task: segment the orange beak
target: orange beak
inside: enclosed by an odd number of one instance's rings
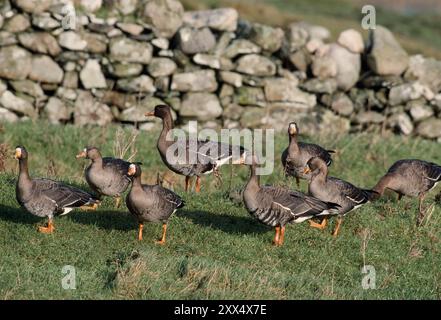
[[[86,152],[83,151],[81,152],[80,153],[76,155],[76,159],[83,158],[87,157],[86,156]]]
[[[146,117],[155,116],[154,112],[152,111],[153,112],[149,112],[145,113],[145,115]]]
[[[311,171],[309,167],[305,167],[303,171],[304,174],[308,174],[312,172]]]

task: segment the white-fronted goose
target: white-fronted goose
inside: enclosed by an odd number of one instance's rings
[[[115,198],[115,204],[117,208],[119,207],[122,193],[127,189],[132,179],[127,174],[130,163],[121,159],[109,157],[102,157],[100,151],[94,147],[87,147],[75,157],[78,158],[82,158],[91,159],[91,164],[85,169],[85,179],[94,192],[101,196],[109,196]]]
[[[43,233],[51,233],[55,230],[53,222],[54,216],[66,214],[75,208],[82,207],[95,207],[99,201],[90,194],[82,190],[60,182],[47,179],[32,179],[29,174],[28,167],[28,153],[23,146],[16,147],[14,156],[19,162],[19,174],[16,189],[16,198],[19,204],[30,213],[40,217],[48,217],[48,222],[46,227],[39,227],[39,231]]]
[[[311,179],[309,183],[309,194],[323,201],[332,202],[337,204],[341,207],[335,212],[338,216],[336,226],[333,232],[333,236],[337,236],[339,232],[344,216],[350,212],[371,200],[376,193],[376,191],[361,189],[346,181],[336,178],[328,176],[328,166],[320,157],[312,157],[307,163],[304,169],[305,174],[311,174]],[[328,217],[325,217],[320,224],[310,221],[310,225],[320,229],[324,229],[326,225]]]
[[[295,177],[297,185],[299,187],[299,179],[303,179],[310,180],[311,176],[308,174],[304,173],[304,168],[311,157],[319,157],[323,159],[328,166],[330,166],[332,162],[331,154],[336,152],[332,150],[327,150],[318,145],[300,142],[298,142],[298,138],[299,130],[297,124],[294,122],[290,122],[288,128],[289,144],[282,154],[281,159],[286,175]]]
[[[243,193],[243,199],[245,206],[250,214],[262,223],[275,228],[275,232],[274,245],[279,246],[283,245],[286,224],[292,222],[299,223],[314,217],[326,216],[333,213],[331,212],[339,207],[338,205],[329,202],[325,202],[299,192],[272,186],[260,186],[259,177],[256,172],[256,166],[254,163],[250,166],[251,172],[250,177]]]
[[[240,163],[246,153],[243,147],[239,146],[232,146],[228,144],[206,140],[195,140],[188,138],[184,139],[172,140],[167,136],[170,133],[174,126],[170,107],[166,105],[157,105],[153,112],[149,112],[144,115],[149,116],[154,116],[162,119],[163,124],[163,128],[157,142],[157,147],[161,157],[166,166],[175,173],[185,176],[185,191],[188,191],[191,176],[196,176],[196,182],[195,191],[200,192],[201,183],[199,178],[203,174],[208,174],[212,172],[216,175],[218,175],[217,169],[231,160],[232,164],[236,164]],[[167,151],[172,147],[173,152]]]
[[[441,166],[437,164],[417,159],[404,159],[394,163],[383,177],[379,181],[373,189],[380,195],[383,195],[385,190],[388,189],[392,190],[398,194],[398,199],[401,199],[402,196],[417,197],[419,198],[419,214],[417,220],[417,225],[421,224],[424,218],[425,211],[423,208],[423,202],[427,193],[434,188],[441,180]]]
[[[126,204],[129,210],[136,218],[139,224],[138,240],[142,240],[143,223],[148,222],[163,222],[162,236],[160,240],[155,243],[164,244],[166,240],[167,221],[172,214],[178,209],[183,207],[185,203],[179,196],[170,190],[158,185],[146,185],[141,183],[141,168],[138,164],[134,163],[129,165],[128,175],[133,177],[132,187],[126,198]]]

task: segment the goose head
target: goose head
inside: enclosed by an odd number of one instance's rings
[[[146,118],[147,117],[154,116],[159,118],[164,119],[169,115],[171,115],[171,110],[169,106],[167,105],[157,105],[154,110],[155,111],[145,113]]]
[[[17,160],[26,159],[28,158],[28,154],[27,151],[24,146],[17,146],[15,149],[14,158]]]
[[[129,166],[127,173],[128,176],[132,177],[136,177],[141,176],[142,173],[140,164],[138,163],[131,163]]]
[[[297,136],[299,133],[298,127],[296,123],[295,122],[291,122],[290,124],[289,122],[288,129],[288,134],[290,137]]]
[[[326,164],[321,158],[317,157],[312,157],[314,158],[309,159],[303,171],[304,174],[308,174],[311,173],[314,175],[316,175],[321,172],[326,173],[327,173],[327,166]]]
[[[76,156],[77,159],[81,158],[92,159],[96,159],[101,157],[101,155],[99,151],[96,147],[86,147],[79,153]]]

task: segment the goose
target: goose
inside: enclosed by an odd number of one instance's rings
[[[233,164],[238,164],[246,153],[244,148],[240,146],[232,146],[228,144],[206,140],[195,140],[190,138],[174,140],[169,139],[169,135],[173,129],[173,121],[170,107],[166,105],[157,105],[153,111],[145,114],[146,117],[154,116],[162,119],[163,127],[157,142],[157,147],[164,164],[172,171],[178,174],[185,176],[185,191],[188,191],[191,177],[196,176],[195,192],[200,192],[201,186],[200,175],[205,174],[213,173],[218,177],[218,168],[231,160]]]
[[[124,193],[130,184],[131,180],[129,176],[127,176],[127,171],[130,163],[121,159],[109,157],[102,157],[100,151],[95,147],[86,147],[84,150],[77,154],[76,159],[85,158],[91,160],[91,164],[85,169],[85,179],[94,192],[101,196],[109,196],[115,198],[115,205],[118,209],[120,205],[121,199],[121,194]]]
[[[159,185],[151,185],[141,184],[141,176],[142,172],[139,163],[133,163],[129,165],[127,173],[129,176],[133,177],[132,186],[126,197],[126,204],[128,209],[135,217],[139,224],[138,240],[142,240],[143,223],[148,222],[162,222],[162,238],[155,243],[163,245],[166,241],[167,222],[170,216],[178,209],[184,207],[185,203],[176,193]]]
[[[344,218],[347,214],[373,199],[376,194],[375,191],[359,188],[348,182],[337,178],[328,176],[328,167],[324,160],[318,157],[314,157],[307,161],[307,164],[304,169],[305,174],[310,174],[311,176],[308,187],[308,193],[313,196],[323,201],[329,201],[337,204],[341,207],[335,212],[338,217],[336,226],[332,234],[335,238],[339,233],[339,231]],[[327,223],[327,215],[320,224],[310,221],[310,225],[315,228],[324,229]]]
[[[304,171],[307,161],[313,157],[321,157],[329,167],[332,163],[331,153],[335,153],[335,150],[327,150],[318,145],[300,142],[298,142],[298,138],[299,130],[297,124],[294,122],[290,122],[288,126],[289,146],[282,152],[281,160],[286,176],[291,176],[295,177],[297,186],[298,188],[300,183],[299,179],[303,179],[310,180],[310,174],[305,174]]]
[[[285,188],[272,186],[268,185],[264,186],[260,186],[259,176],[256,171],[256,165],[254,161],[250,166],[250,177],[243,191],[243,201],[248,212],[255,218],[262,223],[275,228],[275,235],[273,243],[276,246],[280,246],[284,243],[285,225],[292,222],[299,223],[314,217],[326,216],[332,214],[332,211],[339,207],[336,203],[325,202],[297,191],[290,190]]]
[[[419,197],[419,213],[417,219],[417,225],[420,226],[424,218],[425,212],[423,208],[423,202],[426,195],[430,190],[434,189],[441,180],[441,166],[434,163],[416,159],[405,159],[396,161],[387,172],[378,182],[373,189],[381,196],[383,195],[385,190],[389,189],[397,193],[399,201],[404,196],[415,197]]]
[[[55,230],[53,220],[54,216],[68,214],[72,209],[80,207],[85,209],[96,207],[99,201],[94,196],[89,193],[69,185],[57,181],[46,179],[32,179],[29,174],[28,167],[28,153],[25,147],[21,146],[17,146],[15,150],[14,158],[19,161],[19,174],[16,186],[16,198],[21,207],[22,207],[32,214],[41,217],[48,217],[48,225],[37,228],[39,232],[49,234]]]

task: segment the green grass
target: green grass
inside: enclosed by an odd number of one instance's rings
[[[228,299],[441,299],[441,293],[441,227],[440,204],[434,205],[436,190],[428,197],[427,205],[432,205],[432,215],[421,228],[415,228],[417,201],[405,198],[398,204],[394,198],[386,198],[361,208],[346,218],[339,237],[334,240],[330,234],[335,221],[324,232],[310,228],[307,223],[288,226],[284,247],[276,248],[271,245],[273,230],[255,221],[239,203],[233,203],[229,198],[229,187],[237,190],[245,184],[248,174],[247,167],[235,167],[230,182],[230,167],[223,167],[223,184],[219,186],[213,177],[204,177],[202,194],[182,193],[183,178],[173,176],[176,191],[185,198],[187,206],[170,219],[167,245],[161,247],[152,242],[160,235],[161,225],[145,225],[143,242],[136,241],[137,226],[125,207],[115,210],[108,198],[96,212],[75,211],[55,220],[56,232],[51,235],[38,234],[36,227],[46,222],[19,208],[16,202],[14,182],[18,166],[11,157],[16,144],[25,144],[30,154],[30,167],[32,176],[49,176],[87,188],[81,174],[87,161],[76,161],[75,154],[87,144],[99,146],[105,155],[112,155],[116,127],[80,129],[70,126],[52,126],[42,122],[3,125],[0,135],[5,170],[0,176],[0,299]],[[395,160],[407,157],[417,157],[441,163],[441,149],[438,143],[419,139],[359,134],[340,137],[302,137],[306,141],[314,141],[338,150],[330,173],[364,187],[371,187]],[[136,160],[144,163],[144,181],[154,181],[157,172],[166,172],[155,147],[157,133],[141,132],[136,141]],[[77,290],[63,290],[61,284],[63,265],[72,265],[76,268]],[[361,284],[363,275],[360,270],[365,264],[374,266],[377,274],[375,290],[363,290]],[[275,174],[262,178],[264,183],[293,185],[292,181],[285,180],[277,156]],[[277,137],[276,154],[287,144],[285,135]]]

